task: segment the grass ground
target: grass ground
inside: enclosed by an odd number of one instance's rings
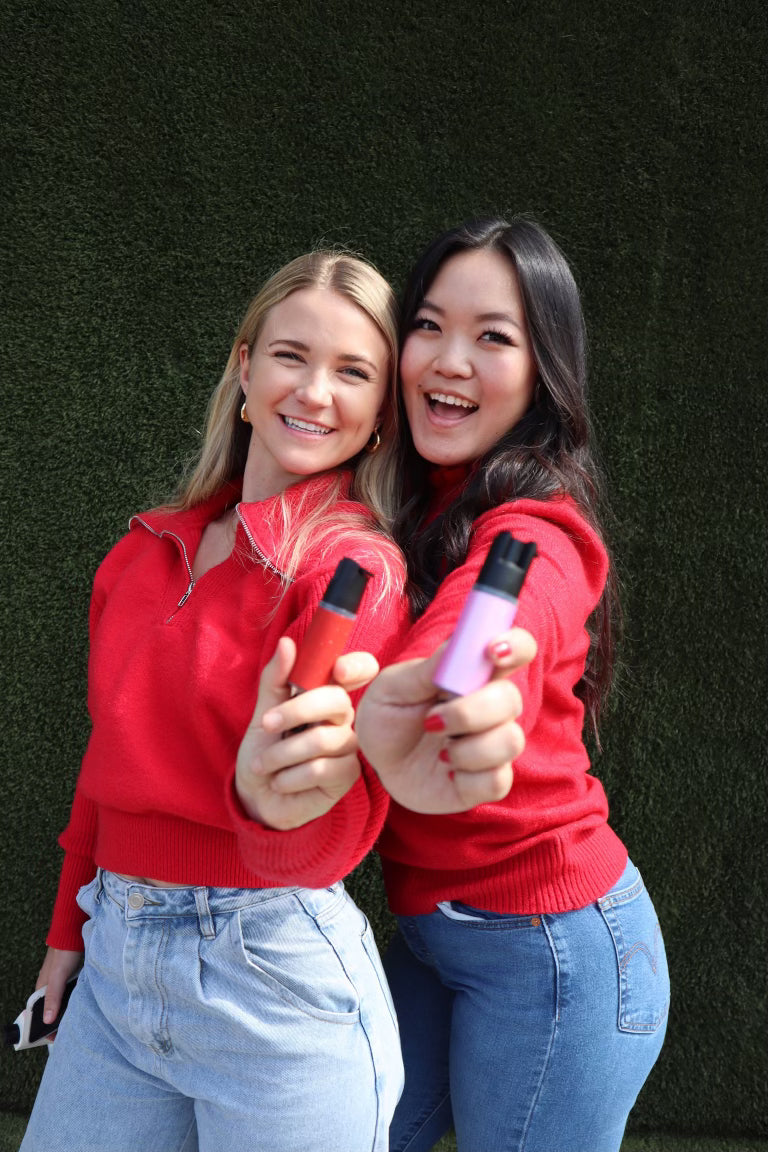
[[[737,1137],[707,1138],[654,1135],[650,1136],[627,1136],[623,1142],[621,1152],[768,1152],[768,1140],[744,1139]],[[26,1117],[0,1112],[0,1152],[18,1152],[26,1122]],[[456,1152],[456,1143],[451,1135],[442,1139],[433,1152]],[[78,1152],[77,1148],[70,1152]]]

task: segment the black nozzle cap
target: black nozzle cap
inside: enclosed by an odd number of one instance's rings
[[[503,531],[495,537],[477,580],[477,584],[495,590],[507,596],[518,597],[529,567],[537,552],[535,542],[526,543],[516,540],[509,532]]]
[[[323,597],[323,603],[331,607],[338,608],[353,614],[357,612],[368,582],[372,574],[350,559],[345,557],[339,563]]]

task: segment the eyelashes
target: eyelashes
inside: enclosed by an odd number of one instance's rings
[[[511,347],[515,346],[515,340],[506,332],[497,328],[484,328],[479,339],[485,343],[500,344]],[[438,332],[442,331],[436,321],[429,317],[417,315],[412,324],[412,331],[419,330],[423,331]]]
[[[344,375],[363,382],[369,381],[371,377],[366,371],[355,365],[349,365],[341,364],[337,370]],[[300,364],[306,363],[305,358],[295,351],[284,349],[279,349],[273,353],[275,359],[287,361],[291,363]]]
[[[481,338],[489,337],[493,338],[486,342],[501,343],[509,346],[513,346],[513,341],[508,334],[498,329],[485,329]]]

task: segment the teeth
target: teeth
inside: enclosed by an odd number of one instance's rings
[[[283,420],[288,426],[314,433],[324,435],[326,435],[332,430],[315,424],[295,418],[287,416],[283,416]]]
[[[430,400],[441,402],[448,405],[457,406],[471,410],[475,409],[479,406],[468,401],[455,396],[435,392],[426,394]]]

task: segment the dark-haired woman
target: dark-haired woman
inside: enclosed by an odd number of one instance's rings
[[[402,399],[408,424],[400,470],[409,485],[395,533],[408,558],[416,622],[400,659],[425,656],[450,635],[492,540],[501,529],[538,546],[522,595],[516,622],[535,636],[539,655],[514,679],[522,694],[526,749],[514,766],[514,785],[505,797],[459,813],[462,767],[437,717],[431,720],[447,779],[441,804],[434,788],[414,801],[413,774],[397,753],[397,723],[381,724],[386,673],[379,677],[357,713],[360,743],[393,798],[380,849],[390,904],[400,923],[385,963],[401,1026],[407,1084],[390,1133],[392,1150],[429,1150],[453,1120],[461,1152],[616,1152],[628,1114],[659,1053],[665,1033],[669,988],[663,941],[652,903],[625,848],[607,823],[608,808],[602,785],[592,774],[582,732],[586,720],[595,727],[611,675],[614,580],[599,521],[598,474],[591,448],[586,396],[585,337],[579,294],[565,258],[548,235],[532,221],[477,221],[440,235],[417,263],[405,292],[401,365]]]

